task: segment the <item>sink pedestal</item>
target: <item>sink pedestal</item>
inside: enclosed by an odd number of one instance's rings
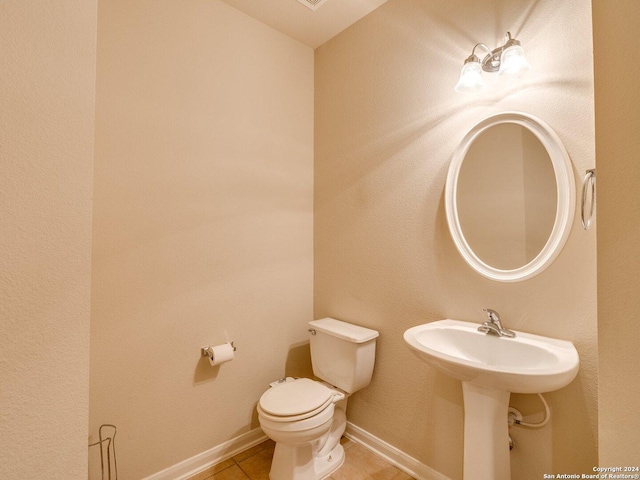
[[[507,420],[510,392],[481,386],[462,381],[464,404],[464,463],[463,476],[464,480],[510,480],[509,436]]]
[[[478,324],[450,319],[446,319],[408,328],[403,337],[408,346],[420,359],[452,377],[462,381],[464,398],[464,480],[510,480],[510,464],[508,422],[508,405],[511,392],[523,394],[554,391],[567,386],[575,377],[579,369],[579,358],[577,350],[571,342],[520,332],[513,338],[498,337],[478,331]]]

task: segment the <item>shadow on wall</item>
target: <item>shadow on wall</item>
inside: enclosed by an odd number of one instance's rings
[[[290,377],[296,377],[313,378],[313,373],[310,352],[310,342],[305,342],[303,343],[294,344],[290,346],[287,357],[285,367],[285,376]]]
[[[220,368],[225,368],[225,363],[215,366],[211,366],[210,362],[208,357],[204,356],[200,356],[196,364],[193,379],[193,385],[197,385],[203,383],[215,380],[220,372]]]
[[[313,378],[313,373],[310,352],[310,345],[308,342],[290,345],[285,365],[283,377],[298,377]],[[220,367],[224,368],[224,364],[219,365],[212,367],[207,357],[201,356],[197,361],[193,377],[193,384],[197,385],[215,380],[220,372]],[[256,409],[254,407],[250,424],[252,429],[259,427],[259,423]],[[272,378],[269,382],[278,380],[278,378]],[[265,384],[265,391],[269,385]]]
[[[284,377],[305,378],[313,378],[313,374],[311,362],[310,350],[310,346],[309,342],[305,342],[291,345],[287,355],[284,371]],[[258,418],[257,408],[254,407],[250,424],[252,430],[261,426]],[[269,379],[270,383],[279,379],[278,378]],[[265,391],[269,386],[265,384]]]

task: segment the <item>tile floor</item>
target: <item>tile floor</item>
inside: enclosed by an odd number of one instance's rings
[[[270,465],[275,445],[273,441],[269,440],[253,447],[190,478],[189,480],[269,480]],[[364,447],[350,440],[343,438],[342,444],[345,449],[345,463],[328,478],[331,480],[413,480],[410,476],[371,452]]]

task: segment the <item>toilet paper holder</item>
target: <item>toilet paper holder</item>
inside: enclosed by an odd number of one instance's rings
[[[210,357],[212,353],[213,346],[207,346],[201,348],[201,356],[206,357]],[[225,343],[230,344],[233,349],[234,353],[237,349],[235,346],[233,341],[231,342],[227,342]]]

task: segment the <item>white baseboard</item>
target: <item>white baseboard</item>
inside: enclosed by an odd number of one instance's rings
[[[259,427],[235,438],[192,457],[145,478],[142,480],[185,480],[247,449],[264,441],[268,438]]]
[[[422,463],[393,446],[355,425],[347,421],[347,427],[345,433],[346,437],[362,445],[395,466],[418,480],[450,480],[449,478],[435,470]]]
[[[264,441],[268,438],[259,427],[235,438],[192,457],[145,478],[142,480],[185,480],[235,455]],[[344,436],[358,443],[418,480],[450,480],[449,478],[424,464],[352,423],[348,422]]]

